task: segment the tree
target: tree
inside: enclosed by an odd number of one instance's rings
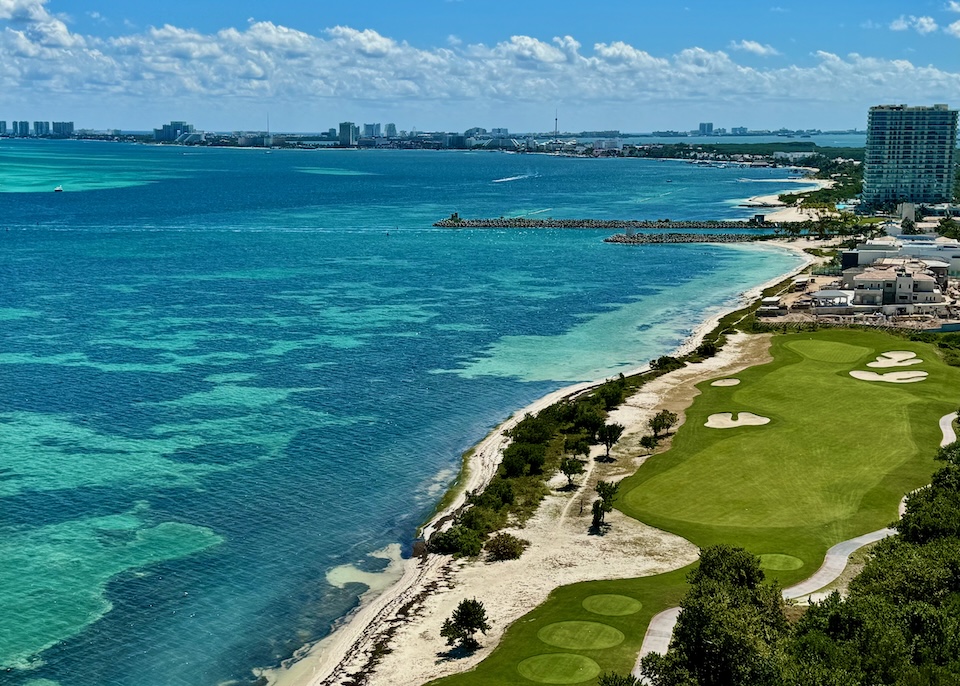
[[[582,462],[576,458],[564,457],[560,463],[560,470],[568,479],[568,487],[573,488],[573,477],[584,472],[584,466]]]
[[[666,433],[678,422],[679,418],[677,414],[667,410],[663,410],[649,421],[649,425],[656,439],[662,433]]]
[[[600,676],[598,682],[598,686],[640,686],[641,681],[631,675],[622,675],[610,672],[612,673],[606,673]]]
[[[603,425],[598,431],[597,435],[599,440],[606,447],[606,459],[610,460],[610,452],[613,446],[619,439],[622,435],[625,427],[617,423]]]
[[[619,482],[615,483],[600,480],[595,486],[595,490],[600,497],[592,506],[593,522],[592,524],[594,528],[600,528],[605,522],[605,514],[613,510],[613,503],[617,495],[619,488]]]
[[[777,584],[763,584],[764,574],[759,565],[759,559],[743,549],[725,545],[719,545],[702,549],[700,566],[688,576],[692,588],[681,603],[681,610],[667,656],[652,654],[642,659],[643,674],[656,686],[686,686],[693,683],[702,686],[727,686],[731,684],[749,684],[753,686],[778,686],[783,683],[780,677],[780,645],[787,635],[789,629],[783,610],[785,604]]]
[[[904,235],[917,235],[921,233],[914,220],[909,217],[905,217],[901,222],[901,230]]]
[[[960,224],[952,216],[946,216],[938,223],[937,232],[942,236],[960,240]]]
[[[472,599],[464,599],[459,604],[450,618],[444,621],[440,633],[441,637],[447,638],[447,646],[458,642],[461,648],[472,651],[479,647],[479,643],[473,635],[478,631],[484,634],[491,628],[487,621],[486,612],[482,602]]]

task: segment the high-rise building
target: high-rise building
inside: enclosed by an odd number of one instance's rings
[[[2,120],[0,120],[0,135],[6,135],[7,133],[7,122]]]
[[[353,122],[342,122],[339,126],[339,145],[343,147],[352,147],[356,145],[358,138],[356,134],[357,128]]]
[[[74,131],[74,122],[55,122],[52,123],[52,135],[60,137],[68,137],[73,135]]]
[[[747,135],[748,131],[747,127],[732,127],[731,130],[732,135]]]
[[[490,131],[491,136],[495,138],[505,138],[509,137],[509,133],[508,128],[492,128]]]
[[[714,131],[714,127],[712,122],[704,122],[699,124],[699,135],[712,135]]]
[[[374,124],[363,124],[363,138],[377,138],[381,137],[381,123],[376,123]]]
[[[159,129],[154,129],[155,142],[175,142],[181,135],[194,133],[194,126],[182,121],[171,121],[170,124],[165,124]]]
[[[952,200],[956,155],[958,112],[941,103],[931,106],[881,105],[869,109],[865,158],[863,203],[872,207],[906,202],[919,203],[938,203]]]
[[[50,123],[42,121],[33,121],[33,135],[37,137],[46,136],[50,136]]]
[[[30,125],[29,121],[19,121],[13,123],[14,127],[13,132],[15,136],[20,137],[29,137],[30,133]]]
[[[388,123],[385,127],[385,136],[389,138],[393,138],[397,137],[397,129],[395,123]]]

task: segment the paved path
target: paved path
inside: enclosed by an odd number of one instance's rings
[[[816,573],[804,581],[783,590],[783,598],[788,599],[809,598],[813,601],[819,601],[826,597],[829,593],[815,593],[837,579],[846,567],[850,555],[861,547],[883,539],[896,533],[895,529],[885,528],[836,544],[827,551],[822,565]],[[675,606],[654,616],[651,620],[644,638],[639,655],[632,673],[636,677],[642,679],[640,661],[646,655],[654,652],[662,654],[666,653],[681,609]],[[958,413],[951,413],[941,418],[939,423],[943,436],[941,447],[956,441],[957,437],[952,425],[953,421],[958,418]],[[906,497],[900,505],[900,512],[902,516]]]
[[[943,439],[941,443],[941,448],[957,440],[957,436],[951,423],[958,418],[958,413],[952,413],[947,415],[946,415],[940,419],[940,428],[943,434]]]

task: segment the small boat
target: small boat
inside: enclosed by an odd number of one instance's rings
[[[63,188],[62,185],[59,185],[55,187],[54,192],[63,192]]]

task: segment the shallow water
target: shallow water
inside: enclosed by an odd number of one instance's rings
[[[615,374],[673,349],[701,320],[733,301],[739,292],[791,268],[798,258],[778,251],[717,245],[621,246],[603,244],[604,231],[436,231],[429,224],[455,210],[468,217],[544,211],[558,217],[728,218],[749,214],[728,201],[770,191],[771,170],[698,169],[682,164],[484,154],[190,150],[147,146],[0,141],[0,324],[5,332],[0,364],[0,592],[6,611],[0,618],[0,681],[20,685],[47,680],[66,686],[249,683],[252,668],[276,664],[356,605],[363,584],[328,584],[326,573],[347,564],[372,573],[388,563],[371,555],[391,544],[406,546],[455,472],[461,453],[517,408],[567,383]]]

